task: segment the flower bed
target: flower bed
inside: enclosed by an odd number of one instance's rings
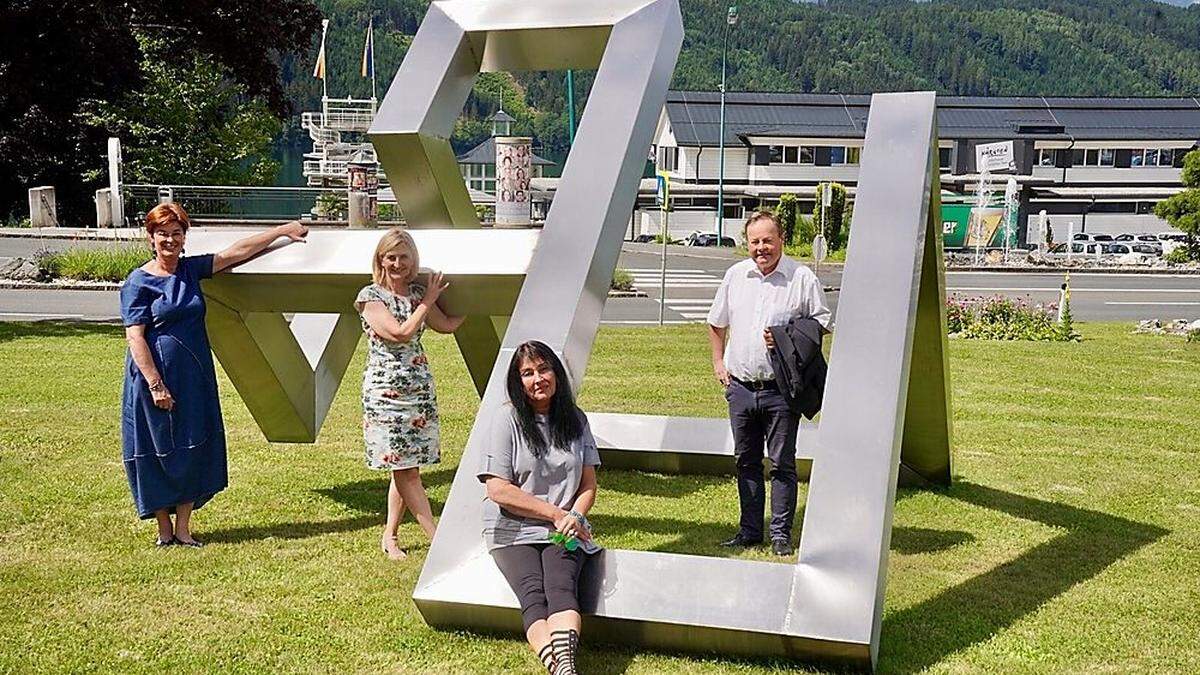
[[[947,301],[947,330],[951,338],[1005,340],[1055,341],[1079,341],[1079,335],[1073,328],[1068,305],[1060,321],[1057,303],[1033,303],[1025,298],[1014,300],[1004,296],[974,297],[960,297],[952,294]]]

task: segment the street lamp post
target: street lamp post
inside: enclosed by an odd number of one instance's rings
[[[719,152],[719,172],[718,187],[717,224],[718,246],[724,234],[723,228],[724,210],[723,188],[725,161],[725,146],[724,142],[725,122],[726,68],[726,57],[730,28],[736,24],[738,19],[737,5],[728,7],[726,26],[723,43],[720,94]]]

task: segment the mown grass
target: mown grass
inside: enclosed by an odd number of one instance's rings
[[[118,247],[94,248],[74,248],[59,252],[49,252],[41,258],[40,263],[49,273],[51,277],[84,280],[118,282],[123,281],[129,273],[150,259],[150,253],[146,245],[129,245]]]
[[[222,374],[222,397],[230,445],[231,487],[197,515],[197,535],[211,544],[203,550],[153,549],[153,526],[135,519],[121,466],[118,418],[124,344],[118,327],[0,323],[0,672],[501,672],[537,672],[537,663],[518,638],[435,631],[423,623],[410,598],[425,552],[416,524],[405,522],[400,537],[412,554],[407,564],[390,563],[377,551],[385,482],[362,466],[357,389],[360,349],[316,445],[267,444]],[[951,341],[957,482],[945,491],[901,491],[896,505],[880,664],[882,672],[1200,672],[1200,456],[1199,346],[1171,336],[1130,336],[1125,325],[1084,325],[1082,343]],[[702,326],[601,330],[581,398],[589,409],[720,416],[724,402],[711,380]],[[737,523],[737,492],[731,479],[603,471],[594,524],[605,546],[728,556],[714,544]],[[428,339],[443,415],[444,463],[425,474],[435,508],[440,511],[478,403],[452,340],[434,336]],[[796,663],[675,655],[588,644],[582,666],[590,673],[754,673],[792,671]]]

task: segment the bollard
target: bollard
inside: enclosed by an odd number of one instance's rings
[[[360,150],[353,155],[347,164],[348,189],[347,194],[347,209],[348,227],[353,228],[371,228],[377,226],[378,218],[377,193],[378,187],[378,162],[365,150]]]
[[[111,192],[109,188],[104,188],[95,191],[96,228],[109,228],[113,227]]]
[[[55,189],[52,185],[30,188],[28,192],[30,219],[32,227],[54,227],[58,226],[56,210],[56,202]]]

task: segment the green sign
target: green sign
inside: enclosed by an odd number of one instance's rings
[[[986,248],[1003,248],[1005,230],[1003,221],[1005,210],[998,206],[979,209],[970,204],[942,204],[942,222],[943,244],[945,248],[973,248],[980,244]],[[1009,246],[1017,246],[1017,229],[1014,223],[1009,229]]]

